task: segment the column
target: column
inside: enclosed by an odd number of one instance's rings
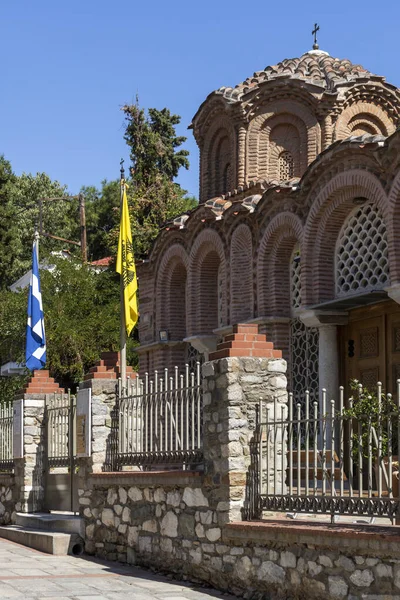
[[[343,311],[328,311],[304,310],[299,316],[303,323],[308,327],[317,327],[319,330],[319,384],[320,408],[322,411],[321,401],[323,388],[327,393],[327,405],[333,399],[338,403],[340,381],[339,380],[339,364],[340,358],[337,338],[338,334],[338,326],[347,324],[347,313]]]
[[[237,131],[237,187],[243,186],[245,184],[246,162],[246,130],[245,126],[241,124],[238,128]]]

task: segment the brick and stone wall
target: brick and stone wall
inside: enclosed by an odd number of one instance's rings
[[[379,528],[272,521],[260,523],[233,522],[226,524],[228,504],[218,500],[209,479],[199,473],[183,472],[94,474],[88,481],[88,489],[80,491],[80,502],[86,525],[86,552],[108,559],[157,568],[162,571],[204,582],[249,598],[261,593],[272,599],[289,598],[311,598],[327,600],[342,598],[393,598],[400,594],[400,533],[397,528]]]
[[[103,472],[105,456],[100,448],[112,438],[113,380],[92,379],[87,381],[93,391],[93,456],[80,462],[79,505],[85,523],[86,551],[90,554],[112,560],[147,566],[211,585],[249,598],[333,600],[337,599],[392,598],[400,595],[400,528],[374,528],[352,525],[294,522],[283,519],[271,519],[261,522],[242,522],[249,484],[248,472],[251,465],[250,446],[255,426],[258,400],[286,406],[286,363],[254,325],[237,325],[211,355],[214,360],[203,365],[204,388],[203,399],[203,437],[204,471]]]

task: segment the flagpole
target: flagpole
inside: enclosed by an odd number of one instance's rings
[[[124,287],[123,276],[121,272],[120,279],[120,370],[122,389],[126,389],[126,329],[124,305]],[[120,213],[122,216],[123,197],[125,181],[125,173],[123,165],[123,159],[121,159],[120,166],[121,164],[120,173]]]

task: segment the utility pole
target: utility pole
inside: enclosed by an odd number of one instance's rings
[[[85,200],[84,196],[81,192],[79,195],[79,201],[80,221],[81,243],[81,248],[82,262],[85,263],[87,262],[87,236],[86,227],[85,204]]]
[[[52,197],[40,198],[38,199],[39,209],[39,234],[42,236],[54,239],[79,246],[81,247],[82,263],[87,263],[87,238],[86,227],[85,204],[85,200],[84,196],[81,192],[79,195],[59,197]],[[65,239],[55,235],[47,233],[43,231],[43,201],[67,201],[76,200],[77,198],[79,201],[80,237],[80,242]]]

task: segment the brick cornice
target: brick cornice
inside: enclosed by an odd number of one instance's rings
[[[272,342],[267,342],[265,334],[258,334],[258,325],[247,323],[234,325],[233,329],[233,333],[226,335],[221,343],[217,345],[217,348],[215,352],[210,353],[209,358],[210,361],[231,357],[246,357],[273,358],[277,359],[282,358],[282,352],[279,350],[275,350]]]
[[[55,382],[54,378],[49,376],[49,370],[35,370],[27,383],[24,387],[22,392],[24,395],[41,394],[61,393],[65,393],[65,390],[59,386],[58,382]]]
[[[99,361],[96,362],[95,366],[90,368],[88,373],[84,376],[84,382],[93,379],[115,379],[119,378],[121,374],[120,367],[120,352],[103,352]],[[126,366],[126,373],[131,379],[135,379],[137,375],[131,366]]]

